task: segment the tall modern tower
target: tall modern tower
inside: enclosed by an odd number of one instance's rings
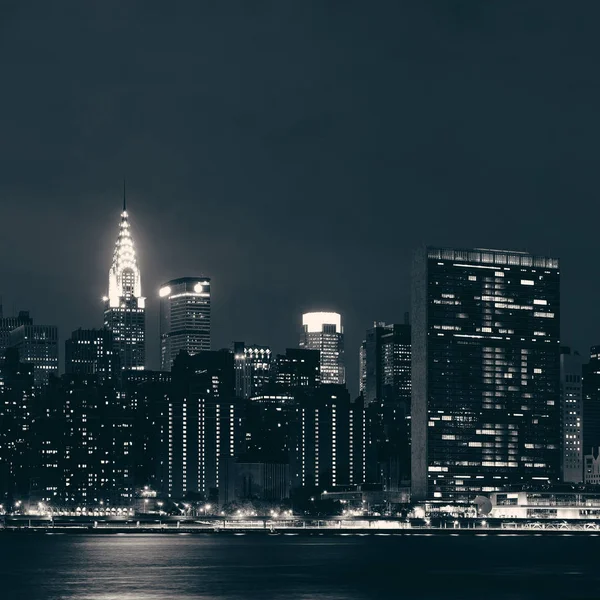
[[[582,358],[578,352],[573,352],[567,347],[562,347],[560,356],[561,376],[561,393],[562,421],[561,425],[562,437],[562,478],[564,482],[579,483],[583,481],[583,473],[584,453],[587,454],[591,450],[586,450],[583,445],[583,365]]]
[[[414,266],[412,297],[412,402],[411,410],[412,496],[414,500],[433,498],[446,500],[471,498],[479,493],[502,491],[514,486],[546,484],[559,478],[561,458],[560,345],[560,283],[558,259],[502,250],[426,248],[416,254]]]
[[[141,279],[131,232],[124,191],[123,208],[117,241],[115,247],[112,264],[109,273],[108,295],[104,297],[104,326],[113,333],[113,346],[122,369],[143,370],[145,363],[145,299],[141,294]]]
[[[210,350],[211,340],[210,318],[211,314],[211,290],[210,279],[206,277],[186,277],[172,280],[162,285],[159,292],[160,300],[160,332],[161,354],[161,370],[170,371],[177,356],[182,350],[191,355]]]
[[[345,384],[344,351],[344,341],[341,314],[332,312],[314,312],[303,314],[302,319],[303,330],[299,344],[301,348],[320,351],[321,384]]]

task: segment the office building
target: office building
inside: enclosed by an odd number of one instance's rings
[[[412,402],[411,411],[412,495],[414,500],[433,498],[445,500],[471,498],[479,493],[498,491],[514,485],[538,485],[555,481],[560,477],[561,420],[560,399],[560,281],[558,260],[517,252],[484,249],[462,250],[427,248],[417,253],[414,264],[412,298]]]
[[[247,399],[262,394],[270,380],[271,372],[272,352],[268,346],[248,345],[243,342],[234,342],[233,347],[235,375],[235,393],[237,397]]]
[[[560,364],[561,387],[562,437],[562,478],[563,482],[578,483],[583,482],[583,456],[584,452],[583,441],[582,359],[578,352],[571,353],[570,347],[561,347]]]
[[[396,403],[400,402],[406,405],[409,413],[411,393],[411,338],[410,327],[409,323],[389,325],[383,323],[377,323],[366,332],[365,347],[365,386],[364,390],[365,402],[369,403],[378,400],[385,403]]]
[[[79,329],[73,331],[70,339],[65,341],[65,374],[86,375],[96,375],[100,382],[114,378],[119,372],[118,358],[113,348],[113,333],[106,329]]]
[[[314,390],[321,385],[320,355],[319,351],[315,350],[288,348],[284,355],[277,355],[273,361],[271,381],[272,383],[271,389],[280,393],[289,394],[293,395],[296,390]]]
[[[600,346],[593,346],[590,350],[590,358],[587,364],[583,365],[582,404],[582,411],[583,431],[582,438],[584,455],[591,455],[597,456],[598,449],[600,446]]]
[[[20,361],[33,364],[34,382],[38,388],[47,384],[51,374],[58,375],[59,360],[57,327],[42,325],[21,325],[9,333],[9,344],[18,350]]]
[[[145,368],[145,299],[142,295],[140,271],[131,233],[131,227],[124,197],[118,236],[114,251],[112,263],[109,273],[109,281],[108,294],[104,298],[104,327],[112,332],[113,336],[114,349],[119,361],[120,368],[127,370],[131,369],[140,370]]]
[[[161,370],[170,371],[174,361],[178,354],[183,351],[192,356],[201,351],[208,351],[211,347],[211,290],[210,279],[206,277],[187,277],[172,280],[162,285],[159,292],[160,300],[160,332],[161,354]]]
[[[320,354],[320,362],[321,382],[325,384],[345,384],[344,349],[344,340],[341,315],[333,312],[312,312],[303,314],[302,319],[302,332],[299,346],[304,349],[318,350]]]

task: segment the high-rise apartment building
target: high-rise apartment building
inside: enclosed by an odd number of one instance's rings
[[[560,285],[559,260],[517,252],[481,249],[465,250],[428,248],[417,253],[414,264],[412,298],[412,403],[411,407],[412,497],[416,500],[428,498],[453,499],[471,497],[479,493],[506,489],[510,485],[541,484],[556,480],[560,473]]]
[[[34,382],[37,387],[46,385],[51,374],[57,375],[59,366],[58,337],[57,327],[42,325],[21,325],[9,333],[9,344],[19,351],[20,361],[33,364]]]
[[[197,492],[214,499],[221,484],[220,460],[237,456],[242,446],[242,402],[234,397],[234,373],[233,354],[228,351],[202,351],[192,356],[181,355],[175,360],[172,371],[173,391],[168,400],[167,413],[169,438],[164,462],[167,466],[166,495],[177,498],[185,496],[189,492]]]
[[[582,359],[578,352],[571,353],[569,347],[562,347],[560,359],[562,427],[562,461],[561,465],[562,473],[562,480],[566,482],[579,483],[583,481],[583,459],[585,450],[583,446],[582,367]]]
[[[355,447],[353,420],[353,412],[349,394],[344,385],[325,384],[314,395],[298,396],[295,418],[290,422],[291,452],[290,460],[292,483],[295,488],[314,488],[320,490],[353,483]]]
[[[271,371],[272,354],[271,349],[267,346],[261,346],[254,344],[248,345],[243,342],[234,342],[233,347],[235,375],[235,392],[237,397],[247,399],[262,393],[270,381]]]
[[[113,333],[106,329],[83,329],[79,328],[73,332],[70,339],[65,341],[65,370],[66,374],[87,375],[96,375],[100,382],[113,378],[118,371],[118,358],[113,349]]]
[[[211,342],[211,330],[210,326],[211,312],[211,290],[210,279],[206,277],[186,277],[169,281],[161,286],[159,293],[160,299],[160,332],[161,354],[161,370],[170,371],[176,356],[182,351],[186,352],[191,355],[210,350]]]
[[[321,382],[325,384],[345,384],[344,349],[344,339],[341,315],[333,312],[313,312],[302,314],[302,332],[299,344],[301,348],[320,351],[320,358]]]
[[[104,298],[104,326],[113,333],[114,348],[119,360],[121,369],[128,369],[140,370],[145,368],[145,299],[142,295],[140,271],[137,261],[125,199],[124,199],[118,237],[115,247],[112,264],[109,273],[109,281],[108,294]]]

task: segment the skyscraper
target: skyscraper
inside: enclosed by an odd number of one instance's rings
[[[47,384],[50,374],[58,374],[59,360],[57,327],[41,325],[21,325],[9,333],[10,346],[16,348],[19,352],[20,361],[33,364],[34,382],[37,387]]]
[[[255,344],[247,345],[243,342],[234,342],[233,346],[235,373],[235,392],[237,397],[247,399],[261,393],[269,382],[271,374],[271,364],[272,354],[271,349],[267,346],[260,346]]]
[[[364,349],[365,357],[365,387],[364,392],[365,402],[369,403],[377,400],[388,403],[395,402],[403,402],[409,409],[411,393],[411,337],[410,326],[407,322],[403,324],[387,325],[383,323],[375,323],[373,328],[367,330]]]
[[[115,247],[112,264],[109,273],[109,282],[108,295],[104,297],[104,326],[113,333],[114,348],[119,360],[121,369],[144,369],[145,363],[145,299],[141,294],[141,279],[132,237],[130,229],[129,217],[126,207],[126,199],[124,194],[123,208],[117,241]]]
[[[302,319],[303,330],[299,344],[301,348],[316,350],[320,351],[320,358],[321,382],[325,384],[345,384],[344,351],[344,343],[342,323],[340,314],[331,312],[314,312],[303,314]]]
[[[578,352],[571,353],[570,347],[562,347],[560,358],[562,426],[562,478],[564,482],[578,483],[583,481],[583,457],[585,449],[583,445],[582,400],[582,359]]]
[[[206,277],[186,277],[172,280],[162,285],[159,292],[160,300],[160,331],[161,353],[161,370],[170,371],[174,361],[179,352],[184,351],[191,355],[210,350],[211,340],[210,320],[211,314],[211,294],[210,279]]]
[[[366,431],[369,441],[369,450],[367,476],[373,483],[382,483],[386,489],[397,489],[410,478],[410,416],[411,394],[411,329],[408,323],[408,315],[405,315],[405,323],[390,325],[383,323],[375,323],[373,328],[367,330],[364,347],[364,386],[363,393],[366,410]]]
[[[431,498],[451,499],[472,497],[478,493],[505,489],[512,485],[544,483],[557,479],[560,472],[560,313],[559,260],[517,252],[481,249],[467,250],[428,248],[417,253],[414,264],[412,298],[412,497],[416,500]]]

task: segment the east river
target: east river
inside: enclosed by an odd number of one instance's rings
[[[465,535],[461,536],[401,535],[349,535],[323,536],[281,535],[148,534],[86,535],[33,533],[11,534],[0,532],[0,600],[85,600],[246,599],[258,600],[335,599],[462,599],[493,600],[566,599],[579,600],[600,598],[600,537],[559,535]]]

